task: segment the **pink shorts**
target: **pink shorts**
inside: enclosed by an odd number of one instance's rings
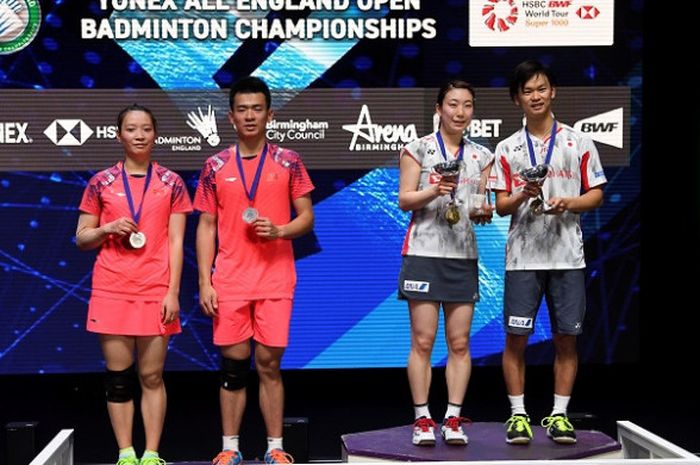
[[[87,323],[87,331],[103,334],[133,336],[151,336],[176,334],[181,332],[180,319],[167,324],[161,323],[161,313],[163,306],[163,301],[139,301],[92,296],[89,303]]]
[[[213,341],[216,346],[225,346],[237,344],[253,338],[257,342],[270,347],[286,347],[288,343],[289,330],[292,310],[292,299],[263,299],[250,301],[231,301],[219,302],[218,316],[213,319]]]

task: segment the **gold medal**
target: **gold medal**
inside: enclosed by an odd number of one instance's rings
[[[456,224],[460,221],[460,214],[459,210],[455,204],[451,203],[448,207],[444,214],[445,218],[449,225],[451,227]]]

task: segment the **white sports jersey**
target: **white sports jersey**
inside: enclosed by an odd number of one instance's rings
[[[530,200],[521,204],[516,212],[512,215],[506,250],[506,270],[530,270],[579,269],[585,267],[583,240],[580,224],[580,214],[567,211],[560,215],[532,215],[529,210]],[[607,182],[596,147],[590,138],[566,125],[557,122],[558,127],[553,151],[550,162],[551,170],[542,187],[545,200],[554,197],[575,197]],[[526,183],[519,174],[521,170],[532,166],[528,150],[524,128],[497,144],[496,160],[491,179],[491,187],[495,190],[506,191],[512,194],[521,191]],[[541,140],[531,135],[537,165],[545,162],[550,137]]]
[[[420,210],[414,211],[405,237],[402,254],[427,257],[474,259],[478,258],[475,234],[469,216],[469,192],[477,193],[480,181],[481,171],[494,161],[494,156],[488,149],[465,138],[463,156],[455,198],[460,214],[459,222],[450,227],[444,216],[446,205],[452,198],[448,195],[441,196],[433,200]],[[410,143],[401,150],[400,157],[409,156],[421,165],[421,173],[417,191],[438,183],[441,176],[433,171],[433,166],[444,161],[436,137],[436,132]],[[455,159],[458,154],[447,154],[448,161]]]

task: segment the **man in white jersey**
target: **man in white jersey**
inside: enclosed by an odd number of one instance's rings
[[[567,416],[567,409],[576,375],[578,362],[576,336],[581,333],[585,310],[585,264],[580,214],[598,208],[603,202],[602,186],[607,183],[595,145],[589,137],[556,120],[552,112],[552,104],[556,94],[556,83],[551,71],[536,61],[526,61],[515,67],[510,83],[510,98],[525,114],[526,126],[498,144],[492,186],[496,192],[496,210],[500,216],[511,215],[511,224],[507,240],[504,303],[504,322],[507,334],[503,358],[503,372],[513,415],[507,421],[507,442],[511,444],[528,444],[533,436],[524,402],[525,372],[525,350],[543,294],[549,310],[555,351],[554,372],[554,406],[551,414],[542,420],[548,436],[557,443],[572,444],[576,442],[576,434]],[[546,176],[543,182],[528,181],[522,171],[544,164]]]

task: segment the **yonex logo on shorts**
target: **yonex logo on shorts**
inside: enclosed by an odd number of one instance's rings
[[[417,281],[408,280],[404,280],[403,289],[404,291],[408,291],[425,293],[429,293],[430,284],[429,282]]]
[[[529,318],[510,316],[508,322],[508,326],[511,327],[531,329],[533,326],[533,318]]]

